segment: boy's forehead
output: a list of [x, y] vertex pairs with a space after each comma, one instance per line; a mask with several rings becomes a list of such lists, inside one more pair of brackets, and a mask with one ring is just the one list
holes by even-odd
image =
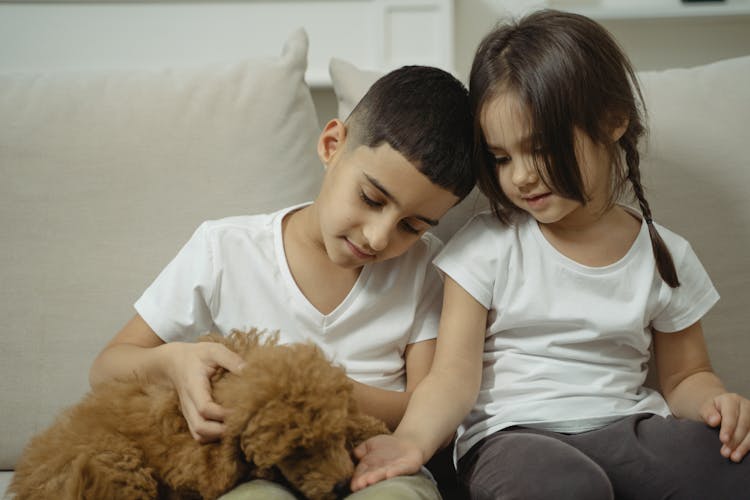
[[444, 192], [459, 200], [451, 191], [434, 183], [416, 164], [408, 159], [401, 153], [388, 144], [385, 143], [375, 147], [360, 146], [352, 153], [364, 180], [398, 203], [433, 196], [440, 192]]

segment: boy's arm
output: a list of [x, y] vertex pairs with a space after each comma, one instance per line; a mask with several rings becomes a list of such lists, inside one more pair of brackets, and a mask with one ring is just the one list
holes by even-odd
[[447, 275], [445, 282], [443, 307], [434, 361], [428, 374], [413, 392], [403, 419], [392, 436], [378, 436], [363, 443], [354, 451], [359, 460], [351, 485], [354, 492], [378, 481], [397, 475], [414, 473], [432, 456], [453, 433], [475, 402], [480, 388], [482, 373], [482, 358], [488, 310]]
[[406, 378], [406, 391], [393, 391], [376, 388], [354, 381], [354, 396], [363, 412], [383, 420], [390, 429], [394, 430], [398, 425], [406, 409], [412, 392], [417, 385], [427, 374], [431, 365], [435, 349], [435, 339], [409, 344], [405, 349]]
[[750, 401], [739, 395], [728, 392], [719, 378], [712, 370], [700, 320], [683, 330], [669, 333], [654, 331], [654, 351], [658, 377], [662, 392], [674, 416], [706, 422], [712, 428], [720, 425], [721, 455], [738, 463], [750, 449]]
[[153, 382], [172, 385], [177, 391], [183, 413], [193, 436], [197, 441], [205, 442], [217, 439], [223, 432], [223, 422], [227, 410], [214, 403], [211, 397], [210, 377], [219, 366], [236, 373], [241, 369], [242, 359], [222, 345], [213, 342], [183, 343], [179, 342], [165, 343], [137, 313], [108, 344], [94, 361], [90, 369], [89, 378], [92, 387], [111, 380], [134, 377]]

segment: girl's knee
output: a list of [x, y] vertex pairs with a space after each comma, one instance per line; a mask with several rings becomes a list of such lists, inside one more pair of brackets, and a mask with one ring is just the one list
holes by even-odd
[[502, 440], [485, 449], [485, 453], [475, 460], [470, 471], [462, 475], [462, 481], [466, 486], [472, 499], [504, 500], [517, 499], [531, 500], [536, 499], [549, 499], [604, 500], [614, 498], [611, 482], [602, 468], [592, 460], [574, 447], [552, 438], [533, 434], [516, 433], [503, 436]]

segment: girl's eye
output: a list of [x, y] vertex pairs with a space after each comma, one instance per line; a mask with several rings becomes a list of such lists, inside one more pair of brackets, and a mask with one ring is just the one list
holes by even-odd
[[360, 190], [360, 197], [362, 201], [366, 204], [371, 207], [377, 208], [382, 206], [382, 203], [379, 202], [374, 200], [366, 195], [364, 191]]
[[496, 156], [495, 158], [494, 156], [495, 165], [498, 166], [503, 166], [507, 165], [510, 161], [510, 157], [506, 156]]
[[401, 222], [401, 226], [403, 230], [409, 233], [414, 234], [420, 234], [420, 230], [416, 228], [409, 223], [405, 220], [404, 220], [402, 221]]

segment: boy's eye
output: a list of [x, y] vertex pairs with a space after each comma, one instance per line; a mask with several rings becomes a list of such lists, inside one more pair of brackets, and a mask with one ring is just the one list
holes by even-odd
[[383, 204], [367, 196], [364, 191], [360, 190], [360, 197], [364, 203], [371, 207], [375, 207], [375, 208], [383, 206], [381, 205]]
[[416, 228], [407, 221], [403, 220], [400, 224], [403, 230], [409, 233], [414, 234], [420, 234], [421, 230]]

